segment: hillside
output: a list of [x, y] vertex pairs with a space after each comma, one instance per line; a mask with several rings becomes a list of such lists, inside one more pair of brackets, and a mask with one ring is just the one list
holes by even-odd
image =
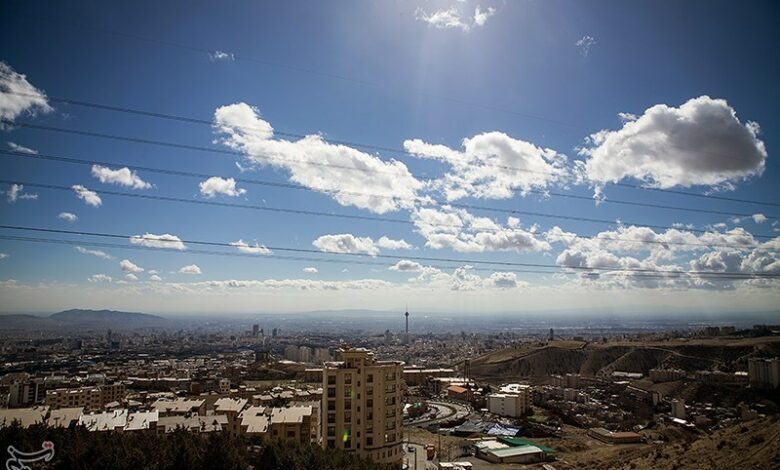
[[566, 443], [550, 442], [550, 446], [558, 443], [559, 456], [567, 465], [560, 464], [560, 468], [593, 469], [638, 469], [643, 470], [658, 469], [662, 470], [683, 469], [773, 469], [780, 468], [780, 421], [773, 417], [745, 423], [740, 423], [710, 433], [694, 433], [673, 428], [649, 432], [649, 436], [660, 444], [645, 444], [618, 446], [600, 443], [583, 435]]
[[0, 316], [0, 329], [7, 330], [15, 330], [89, 328], [109, 328], [117, 330], [145, 328], [164, 327], [171, 323], [167, 319], [154, 315], [142, 313], [105, 310], [92, 310], [72, 309], [52, 314], [47, 317], [18, 314]]
[[536, 347], [525, 345], [493, 352], [474, 359], [471, 363], [471, 372], [475, 378], [510, 380], [515, 378], [544, 377], [554, 374], [578, 373], [589, 377], [610, 375], [614, 371], [637, 372], [647, 374], [650, 369], [658, 367], [683, 369], [690, 372], [716, 369], [724, 371], [747, 370], [747, 358], [780, 355], [780, 338], [776, 337], [743, 339], [706, 339], [685, 341], [645, 342], [625, 342], [605, 344], [565, 342], [554, 342]]

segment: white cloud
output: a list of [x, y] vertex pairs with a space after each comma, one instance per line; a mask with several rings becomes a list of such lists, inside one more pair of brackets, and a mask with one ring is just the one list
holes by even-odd
[[202, 272], [198, 265], [192, 264], [191, 265], [187, 265], [183, 267], [179, 270], [179, 273], [186, 274], [190, 274], [197, 275], [202, 274]]
[[751, 217], [755, 223], [760, 224], [764, 223], [767, 219], [767, 218], [764, 214], [758, 213], [757, 214], [753, 214]]
[[204, 181], [199, 183], [200, 193], [206, 197], [211, 198], [219, 194], [235, 197], [240, 196], [246, 193], [246, 189], [237, 189], [235, 180], [232, 178], [222, 178], [217, 176], [213, 176]]
[[208, 54], [211, 61], [234, 61], [235, 59], [234, 54], [226, 52], [220, 50], [216, 50], [215, 52]]
[[260, 117], [259, 110], [243, 102], [216, 108], [214, 119], [214, 129], [224, 136], [218, 141], [243, 153], [248, 163], [255, 166], [271, 166], [289, 171], [291, 181], [330, 196], [342, 205], [349, 205], [379, 213], [413, 207], [417, 192], [425, 186], [414, 177], [403, 163], [395, 160], [384, 161], [377, 157], [344, 145], [328, 143], [321, 135], [310, 135], [296, 141], [274, 139], [272, 126]]
[[743, 125], [725, 100], [702, 96], [688, 101], [678, 108], [660, 104], [647, 109], [642, 116], [633, 121], [625, 122], [620, 130], [614, 131], [603, 130], [588, 137], [586, 145], [578, 151], [587, 158], [583, 168], [585, 177], [599, 189], [609, 182], [617, 182], [626, 178], [634, 178], [656, 188], [688, 187], [700, 185], [730, 188], [737, 182], [763, 173], [767, 154], [764, 143], [758, 139], [759, 125], [752, 122]]
[[425, 22], [438, 29], [451, 29], [456, 28], [465, 31], [470, 31], [470, 25], [462, 18], [460, 13], [456, 7], [438, 10], [430, 14], [426, 13], [422, 8], [418, 7], [415, 12], [415, 19], [421, 21]]
[[8, 202], [13, 203], [19, 200], [37, 200], [38, 195], [34, 193], [22, 193], [23, 189], [23, 185], [17, 184], [12, 184], [9, 189], [6, 193]]
[[112, 277], [105, 274], [94, 274], [88, 278], [88, 281], [91, 282], [95, 283], [100, 282], [112, 282]]
[[99, 207], [102, 203], [101, 199], [96, 192], [89, 190], [85, 187], [81, 185], [73, 185], [72, 188], [78, 198], [82, 200], [88, 205], [95, 207]]
[[388, 269], [395, 271], [408, 272], [419, 272], [423, 271], [423, 265], [417, 262], [409, 260], [404, 259], [399, 261], [394, 265]]
[[149, 281], [154, 282], [158, 282], [162, 281], [162, 278], [160, 276], [156, 274], [153, 274], [149, 276]]
[[259, 254], [263, 255], [272, 254], [272, 251], [265, 246], [256, 242], [254, 245], [250, 245], [245, 242], [240, 238], [237, 242], [231, 242], [230, 245], [235, 246], [240, 252], [252, 254]]
[[[25, 75], [17, 73], [14, 69], [4, 62], [0, 60], [0, 118], [11, 121], [15, 120], [21, 114], [35, 115], [39, 111], [45, 113], [52, 111], [53, 109], [49, 104], [45, 94], [40, 90], [36, 88], [27, 80]], [[4, 128], [4, 124], [0, 123], [0, 129]]]
[[110, 168], [98, 165], [93, 165], [91, 169], [91, 173], [93, 177], [98, 178], [101, 183], [106, 183], [129, 187], [135, 189], [148, 189], [153, 186], [149, 183], [144, 181], [133, 171], [126, 167], [114, 170]]
[[128, 273], [139, 273], [144, 271], [143, 268], [135, 264], [128, 259], [122, 259], [119, 264], [122, 271]]
[[5, 253], [0, 253], [0, 260], [4, 259], [9, 257], [9, 255]]
[[486, 23], [487, 19], [494, 15], [496, 11], [494, 7], [489, 7], [485, 10], [482, 10], [478, 4], [474, 14], [474, 24], [478, 26], [482, 26]]
[[114, 257], [100, 250], [94, 250], [85, 248], [80, 246], [76, 246], [75, 249], [82, 254], [86, 254], [98, 257], [104, 259], [113, 261]]
[[157, 248], [165, 248], [179, 250], [185, 250], [186, 246], [179, 237], [171, 234], [164, 234], [160, 235], [152, 234], [147, 232], [143, 235], [135, 235], [130, 238], [131, 243], [143, 246]]
[[313, 267], [305, 267], [303, 270], [303, 272], [313, 274], [319, 273], [318, 272], [317, 268]]
[[340, 253], [363, 253], [375, 256], [379, 253], [379, 249], [370, 237], [357, 237], [351, 234], [333, 234], [331, 235], [323, 235], [312, 242], [312, 244], [323, 252]]
[[129, 273], [124, 276], [124, 279], [127, 281], [133, 282], [138, 281], [139, 278], [134, 274], [133, 273]]
[[418, 231], [426, 240], [426, 246], [433, 249], [450, 248], [459, 252], [522, 251], [546, 251], [551, 248], [548, 242], [538, 238], [534, 227], [527, 229], [523, 228], [517, 218], [509, 217], [505, 226], [501, 226], [489, 218], [477, 217], [462, 209], [452, 209], [446, 205], [439, 208], [423, 208], [415, 210], [412, 214], [412, 219]]
[[564, 181], [568, 176], [567, 157], [551, 149], [538, 147], [531, 143], [511, 137], [501, 132], [486, 132], [463, 140], [463, 151], [453, 150], [446, 146], [426, 143], [419, 139], [405, 140], [404, 145], [405, 150], [419, 157], [437, 160], [447, 163], [453, 170], [431, 184], [432, 189], [441, 190], [449, 201], [467, 197], [502, 199], [511, 198], [516, 190], [525, 195], [531, 190], [542, 190], [554, 183]]
[[581, 53], [584, 57], [588, 56], [591, 47], [596, 44], [596, 40], [591, 36], [585, 35], [574, 44], [579, 48]]
[[78, 218], [75, 214], [67, 212], [61, 212], [58, 216], [58, 218], [67, 222], [71, 223], [75, 222]]
[[396, 240], [392, 239], [385, 236], [381, 236], [375, 244], [381, 248], [392, 250], [408, 249], [412, 249], [414, 247], [403, 239]]
[[9, 148], [16, 152], [28, 154], [33, 155], [38, 154], [38, 151], [31, 148], [26, 147], [10, 141], [7, 144]]
[[472, 18], [465, 10], [465, 6], [460, 7], [456, 6], [437, 10], [429, 14], [423, 9], [418, 7], [415, 12], [415, 19], [424, 22], [433, 27], [439, 29], [458, 29], [465, 32], [469, 32], [472, 28], [484, 26], [488, 19], [496, 13], [496, 9], [492, 7], [483, 10], [478, 4], [475, 9]]

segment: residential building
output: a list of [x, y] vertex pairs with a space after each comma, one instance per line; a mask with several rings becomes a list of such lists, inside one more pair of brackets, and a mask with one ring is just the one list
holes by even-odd
[[780, 386], [780, 358], [764, 359], [753, 358], [749, 360], [748, 376], [751, 386], [762, 388], [776, 388]]
[[81, 407], [90, 410], [101, 410], [108, 404], [114, 402], [118, 403], [125, 400], [126, 396], [126, 387], [124, 383], [118, 382], [118, 383], [86, 387], [72, 388], [60, 388], [46, 391], [45, 404], [53, 408], [68, 408]]
[[400, 464], [403, 455], [402, 446], [403, 433], [402, 422], [403, 361], [379, 361], [367, 349], [343, 347], [336, 351], [336, 361], [324, 363], [322, 410], [322, 446], [343, 449], [382, 464]]

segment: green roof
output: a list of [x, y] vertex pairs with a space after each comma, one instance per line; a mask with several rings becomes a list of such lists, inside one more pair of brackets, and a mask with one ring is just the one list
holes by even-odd
[[535, 446], [539, 448], [546, 453], [553, 453], [557, 451], [555, 449], [538, 444], [528, 439], [520, 437], [502, 437], [497, 438], [502, 442], [508, 445], [513, 446]]

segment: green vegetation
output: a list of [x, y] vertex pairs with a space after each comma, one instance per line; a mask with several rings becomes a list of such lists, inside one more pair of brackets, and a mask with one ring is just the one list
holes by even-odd
[[181, 430], [166, 434], [138, 432], [127, 433], [105, 432], [89, 432], [83, 429], [67, 429], [36, 426], [24, 430], [15, 424], [0, 430], [0, 449], [5, 450], [10, 444], [20, 451], [29, 452], [40, 450], [43, 442], [48, 440], [54, 443], [55, 453], [53, 460], [44, 466], [48, 469], [129, 469], [193, 469], [215, 470], [226, 469], [285, 470], [292, 469], [309, 470], [375, 470], [383, 467], [341, 451], [322, 449], [318, 446], [303, 445], [287, 442], [251, 442], [241, 437], [232, 437], [225, 433], [196, 434]]

